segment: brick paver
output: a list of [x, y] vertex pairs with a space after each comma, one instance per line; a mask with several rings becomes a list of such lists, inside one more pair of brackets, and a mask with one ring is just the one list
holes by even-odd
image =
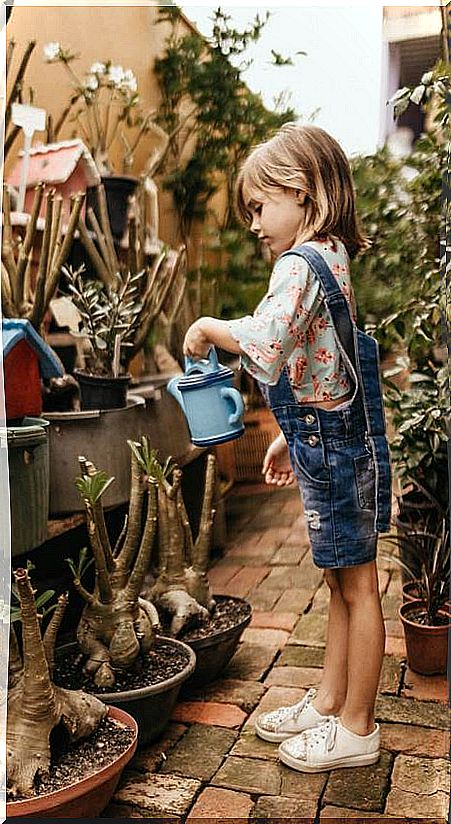
[[221, 558], [216, 557], [209, 574], [212, 590], [248, 598], [253, 608], [253, 619], [242, 638], [239, 649], [219, 679], [195, 690], [182, 690], [171, 721], [159, 741], [139, 751], [124, 774], [114, 798], [102, 817], [152, 819], [172, 824], [205, 820], [229, 822], [290, 821], [308, 824], [331, 820], [359, 819], [403, 823], [415, 817], [430, 822], [445, 821], [449, 800], [449, 718], [446, 677], [422, 677], [406, 667], [405, 643], [397, 612], [401, 597], [400, 570], [384, 558], [380, 560], [379, 579], [387, 636], [376, 714], [381, 727], [382, 756], [377, 765], [315, 774], [302, 774], [279, 764], [276, 745], [258, 739], [253, 728], [258, 713], [300, 700], [307, 689], [320, 683], [328, 605], [328, 590], [321, 573], [311, 561], [306, 528], [297, 491], [270, 489], [261, 485], [247, 485], [228, 498], [227, 511], [230, 539]]

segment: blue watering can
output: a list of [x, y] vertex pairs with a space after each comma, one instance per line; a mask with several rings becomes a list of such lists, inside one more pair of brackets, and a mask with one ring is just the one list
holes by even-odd
[[179, 403], [187, 419], [192, 443], [198, 446], [209, 446], [226, 442], [242, 435], [244, 431], [243, 417], [244, 413], [244, 405], [241, 395], [232, 385], [233, 374], [232, 370], [218, 363], [216, 351], [213, 346], [209, 351], [208, 358], [197, 361], [185, 357], [185, 375], [172, 377], [167, 386], [167, 390]]

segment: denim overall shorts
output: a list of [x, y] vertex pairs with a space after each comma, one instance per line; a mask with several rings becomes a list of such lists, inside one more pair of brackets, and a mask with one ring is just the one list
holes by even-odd
[[391, 508], [391, 473], [380, 380], [378, 346], [374, 339], [357, 329], [350, 314], [348, 303], [321, 254], [307, 245], [292, 248], [287, 254], [297, 254], [305, 259], [321, 284], [326, 306], [332, 319], [336, 340], [353, 387], [351, 399], [331, 411], [298, 403], [289, 382], [288, 369], [284, 368], [276, 385], [259, 384], [266, 403], [271, 409], [288, 443], [292, 467], [301, 490], [314, 562], [319, 568], [336, 568], [353, 566], [375, 560], [377, 548], [377, 533], [389, 531]]

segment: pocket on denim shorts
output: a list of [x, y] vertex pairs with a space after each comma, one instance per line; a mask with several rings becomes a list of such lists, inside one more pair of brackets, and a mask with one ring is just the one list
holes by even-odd
[[354, 457], [354, 468], [356, 481], [357, 493], [360, 506], [363, 509], [374, 509], [375, 505], [375, 468], [373, 458], [371, 454], [367, 453], [365, 455]]
[[318, 487], [324, 487], [329, 485], [330, 481], [330, 471], [324, 457], [323, 447], [319, 436], [315, 444], [311, 445], [308, 441], [295, 436], [293, 446], [294, 465], [293, 469], [306, 479], [309, 483]]

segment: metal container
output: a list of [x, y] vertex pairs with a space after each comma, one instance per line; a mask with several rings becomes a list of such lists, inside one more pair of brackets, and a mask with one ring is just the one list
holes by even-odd
[[140, 413], [142, 420], [142, 433], [148, 436], [151, 447], [158, 451], [160, 459], [164, 460], [170, 456], [182, 467], [202, 454], [203, 450], [194, 446], [191, 441], [185, 415], [177, 402], [167, 391], [168, 376], [150, 376], [138, 384], [137, 391], [145, 400], [145, 407], [140, 409]]
[[105, 507], [114, 507], [129, 501], [130, 483], [130, 467], [131, 455], [127, 440], [139, 440], [144, 433], [142, 412], [145, 408], [145, 398], [129, 395], [126, 408], [119, 409], [45, 413], [50, 425], [49, 433], [50, 449], [50, 515], [54, 516], [83, 511], [84, 507], [80, 495], [73, 482], [80, 473], [78, 458], [83, 456], [94, 463], [97, 469], [105, 471], [109, 476], [114, 476], [115, 480], [102, 498]]
[[21, 555], [46, 541], [49, 504], [49, 456], [48, 421], [40, 418], [25, 417], [20, 425], [7, 427], [11, 520], [11, 548], [12, 556]]

